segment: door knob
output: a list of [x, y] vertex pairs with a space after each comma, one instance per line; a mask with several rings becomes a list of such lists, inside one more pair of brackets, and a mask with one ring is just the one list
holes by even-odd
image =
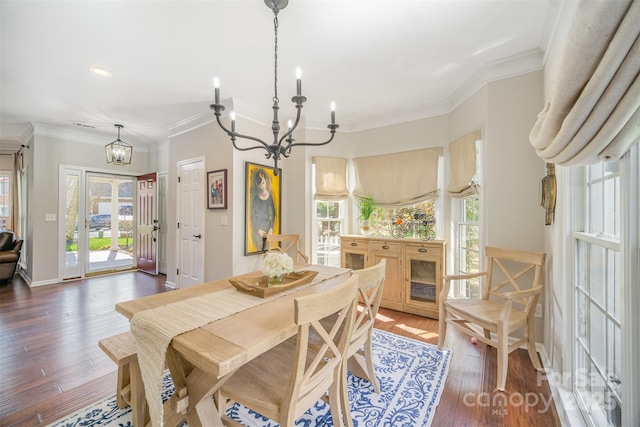
[[199, 234], [197, 235], [193, 235], [193, 237], [200, 239], [202, 236], [203, 235]]

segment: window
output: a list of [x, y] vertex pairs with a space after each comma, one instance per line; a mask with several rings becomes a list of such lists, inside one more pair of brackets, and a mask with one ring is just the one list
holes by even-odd
[[340, 236], [343, 219], [342, 210], [343, 202], [337, 201], [315, 201], [316, 223], [316, 263], [323, 265], [340, 267]]
[[11, 211], [11, 195], [10, 191], [11, 187], [10, 176], [10, 172], [4, 171], [0, 171], [0, 228], [5, 229], [9, 223]]
[[[454, 274], [465, 274], [476, 273], [480, 271], [480, 241], [479, 237], [480, 229], [479, 225], [480, 211], [480, 204], [479, 195], [475, 194], [465, 198], [454, 200], [455, 241], [454, 254], [455, 269]], [[474, 279], [456, 281], [456, 287], [452, 290], [455, 298], [480, 298], [480, 293], [479, 278], [472, 278]]]
[[[372, 215], [370, 219], [370, 236], [392, 236], [394, 219], [401, 215], [406, 216], [412, 210], [425, 211], [427, 216], [435, 216], [435, 200], [429, 200], [414, 205], [403, 208], [385, 208], [377, 207]], [[401, 237], [412, 238], [419, 238], [422, 230], [418, 229], [406, 229]]]
[[621, 392], [624, 375], [622, 369], [622, 344], [621, 278], [620, 211], [621, 204], [619, 162], [595, 164], [586, 168], [585, 184], [587, 208], [583, 231], [574, 233], [575, 245], [576, 274], [574, 294], [575, 300], [575, 321], [574, 392], [587, 421], [599, 426], [622, 426], [622, 405], [626, 403]]

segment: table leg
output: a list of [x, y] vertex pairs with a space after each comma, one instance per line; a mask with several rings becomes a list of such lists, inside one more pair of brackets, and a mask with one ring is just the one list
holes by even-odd
[[179, 426], [186, 420], [190, 427], [224, 427], [212, 396], [224, 384], [231, 374], [220, 378], [192, 366], [169, 346], [167, 353], [167, 362], [176, 390], [175, 394], [164, 404], [164, 426]]

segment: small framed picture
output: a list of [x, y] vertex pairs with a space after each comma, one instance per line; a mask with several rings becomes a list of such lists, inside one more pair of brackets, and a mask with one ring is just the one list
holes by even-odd
[[227, 209], [227, 169], [207, 172], [207, 191], [208, 209]]

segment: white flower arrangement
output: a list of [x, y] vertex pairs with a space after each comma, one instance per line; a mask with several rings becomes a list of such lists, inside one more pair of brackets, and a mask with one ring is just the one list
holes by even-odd
[[262, 272], [270, 278], [277, 277], [293, 272], [293, 260], [288, 254], [274, 251], [267, 254], [263, 261]]

